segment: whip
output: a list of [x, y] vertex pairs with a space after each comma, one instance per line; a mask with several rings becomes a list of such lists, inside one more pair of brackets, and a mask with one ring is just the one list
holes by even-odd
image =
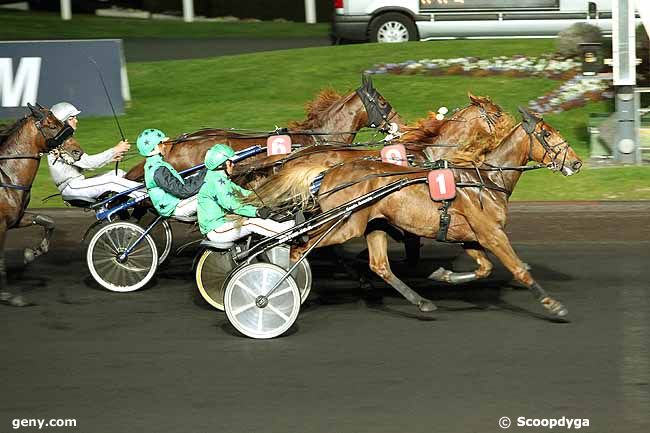
[[[98, 74], [103, 88], [109, 104], [116, 124], [121, 136], [122, 141], [125, 141], [126, 139], [120, 124], [111, 99], [101, 71], [96, 61], [91, 57], [87, 56], [94, 66]], [[119, 161], [116, 161], [115, 166], [115, 174], [118, 174]]]

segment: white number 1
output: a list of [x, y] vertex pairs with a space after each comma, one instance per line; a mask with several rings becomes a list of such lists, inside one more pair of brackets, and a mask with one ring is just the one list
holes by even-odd
[[441, 195], [443, 195], [447, 193], [446, 188], [444, 176], [443, 174], [439, 174], [436, 176], [436, 180], [438, 184], [439, 190]]

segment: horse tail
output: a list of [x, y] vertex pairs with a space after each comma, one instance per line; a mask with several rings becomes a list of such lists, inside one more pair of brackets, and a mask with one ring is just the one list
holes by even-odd
[[307, 203], [310, 197], [310, 186], [319, 175], [330, 168], [326, 165], [321, 163], [305, 163], [288, 167], [282, 170], [277, 174], [269, 178], [251, 194], [246, 197], [242, 202], [258, 206], [267, 206], [272, 208], [276, 208], [288, 202], [292, 202], [302, 207]]

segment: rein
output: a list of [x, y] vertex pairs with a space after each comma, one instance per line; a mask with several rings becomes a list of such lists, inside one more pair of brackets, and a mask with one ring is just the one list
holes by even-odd
[[26, 154], [4, 155], [0, 155], [0, 160], [22, 159], [39, 159], [46, 154], [42, 153], [39, 153], [37, 154]]

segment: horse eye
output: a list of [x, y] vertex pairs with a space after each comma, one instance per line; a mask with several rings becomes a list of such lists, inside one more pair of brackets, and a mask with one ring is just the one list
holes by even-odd
[[551, 132], [547, 130], [544, 130], [543, 134], [545, 138], [547, 138], [551, 136]]

